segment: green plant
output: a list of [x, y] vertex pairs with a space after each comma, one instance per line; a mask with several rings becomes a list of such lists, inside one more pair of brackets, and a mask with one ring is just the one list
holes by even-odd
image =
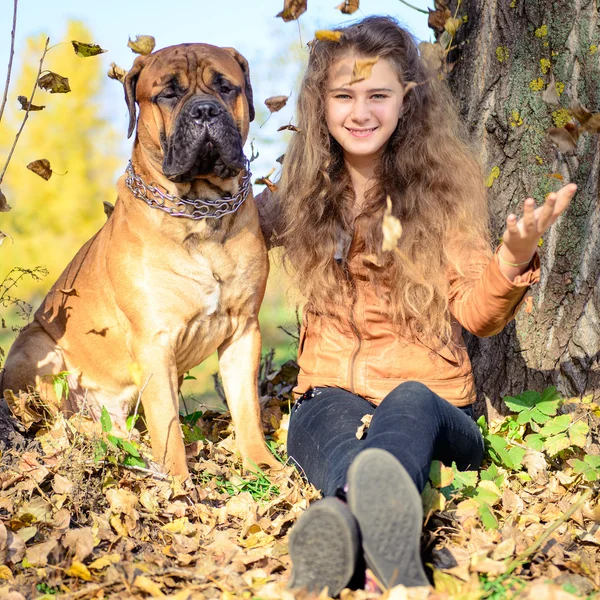
[[61, 400], [64, 394], [64, 399], [68, 401], [69, 391], [69, 386], [68, 377], [72, 373], [69, 371], [62, 371], [52, 376], [52, 383], [53, 387], [57, 400]]
[[104, 405], [101, 411], [101, 416], [100, 420], [103, 434], [105, 435], [105, 439], [98, 440], [95, 450], [95, 461], [106, 460], [115, 465], [121, 464], [126, 466], [139, 467], [145, 467], [146, 465], [139, 452], [137, 445], [129, 440], [114, 435], [110, 433], [113, 427], [111, 417]]

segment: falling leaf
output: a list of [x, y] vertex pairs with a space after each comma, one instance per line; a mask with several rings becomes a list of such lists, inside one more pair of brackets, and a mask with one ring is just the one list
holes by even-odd
[[421, 42], [419, 45], [419, 50], [422, 61], [424, 62], [428, 69], [434, 72], [439, 72], [442, 68], [444, 57], [444, 51], [441, 45], [437, 43]]
[[67, 288], [65, 289], [60, 289], [59, 291], [65, 295], [68, 296], [72, 296], [79, 297], [79, 294], [75, 288]]
[[355, 60], [353, 68], [352, 76], [349, 82], [349, 85], [365, 80], [370, 78], [373, 66], [376, 64], [379, 59], [379, 56], [373, 58], [359, 59]]
[[103, 207], [104, 215], [105, 213], [107, 220], [111, 216], [114, 210], [114, 205], [111, 203], [107, 201], [103, 201]]
[[551, 74], [547, 86], [542, 95], [542, 99], [548, 104], [556, 106], [560, 104], [559, 99], [558, 92], [557, 92], [555, 79], [553, 74]]
[[548, 131], [548, 135], [552, 142], [556, 144], [561, 153], [566, 153], [575, 150], [580, 133], [579, 129], [576, 125], [569, 123], [565, 127], [555, 128], [550, 128]]
[[118, 80], [122, 83], [127, 73], [127, 71], [121, 67], [112, 62], [107, 73], [108, 77], [112, 79]]
[[6, 237], [10, 237], [8, 235], [0, 231], [0, 245], [2, 245], [2, 244], [6, 238]]
[[285, 23], [294, 20], [295, 20], [307, 10], [307, 0], [284, 0], [284, 6], [283, 10], [276, 15], [276, 17], [281, 17]]
[[564, 178], [561, 174], [557, 173], [550, 173], [545, 175], [547, 176], [547, 177], [556, 179], [563, 182]]
[[583, 125], [592, 117], [592, 113], [587, 109], [577, 100], [573, 100], [570, 105], [569, 110], [578, 121]]
[[11, 210], [11, 208], [8, 203], [6, 198], [0, 189], [0, 212], [7, 212]]
[[321, 30], [317, 30], [315, 33], [315, 38], [320, 41], [328, 41], [339, 42], [342, 36], [343, 35], [341, 31]]
[[38, 79], [38, 86], [42, 89], [48, 91], [53, 94], [56, 93], [67, 93], [71, 91], [68, 78], [62, 76], [50, 71]]
[[344, 14], [352, 14], [359, 9], [359, 0], [344, 0], [342, 3], [335, 7], [336, 9], [341, 11]]
[[264, 103], [267, 107], [271, 113], [277, 112], [283, 108], [286, 104], [289, 96], [278, 95], [280, 96], [275, 96], [267, 98]]
[[27, 165], [27, 169], [28, 169], [41, 177], [46, 180], [49, 180], [52, 175], [52, 171], [50, 163], [47, 159], [40, 159], [32, 162]]
[[272, 182], [269, 178], [269, 176], [258, 178], [254, 181], [256, 185], [266, 185], [269, 190], [273, 193], [277, 191], [278, 187], [277, 185]]
[[451, 12], [448, 8], [440, 7], [436, 10], [428, 9], [429, 13], [428, 20], [428, 27], [432, 29], [438, 33], [443, 33], [445, 24], [452, 16]]
[[151, 53], [155, 46], [155, 38], [150, 35], [138, 35], [133, 41], [129, 38], [127, 46], [135, 53], [143, 55], [147, 55]]
[[278, 128], [277, 131], [282, 131], [286, 130], [295, 132], [299, 132], [300, 130], [296, 127], [294, 125], [288, 124], [290, 125], [285, 125]]
[[29, 110], [30, 112], [43, 110], [45, 107], [45, 105], [35, 105], [31, 104], [25, 96], [19, 95], [17, 99], [21, 106], [21, 110], [25, 110], [25, 111]]
[[84, 43], [73, 40], [71, 42], [73, 46], [75, 52], [77, 56], [84, 57], [89, 57], [96, 56], [103, 53], [108, 51], [103, 49], [97, 44]]
[[282, 165], [285, 157], [285, 154], [283, 154], [277, 158], [276, 161], [277, 162]]
[[387, 200], [387, 206], [384, 213], [382, 228], [383, 230], [383, 236], [382, 251], [391, 251], [395, 249], [402, 235], [402, 227], [399, 219], [392, 215], [392, 204], [391, 199], [388, 195]]
[[527, 314], [531, 314], [533, 310], [533, 298], [532, 296], [528, 296], [525, 301], [525, 311]]

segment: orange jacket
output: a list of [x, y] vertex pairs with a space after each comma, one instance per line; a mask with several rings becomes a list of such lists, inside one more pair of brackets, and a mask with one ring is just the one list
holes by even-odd
[[[365, 254], [360, 232], [359, 217], [347, 258], [349, 271], [356, 287], [356, 299], [348, 316], [347, 306], [334, 318], [305, 311], [301, 328], [298, 358], [300, 370], [295, 394], [301, 394], [313, 387], [328, 386], [344, 388], [377, 404], [400, 383], [411, 380], [422, 382], [440, 396], [457, 406], [465, 406], [474, 402], [476, 397], [471, 366], [462, 335], [462, 327], [478, 336], [486, 337], [499, 333], [514, 316], [530, 285], [539, 281], [540, 263], [537, 253], [529, 269], [512, 282], [500, 271], [496, 254], [491, 260], [485, 255], [473, 257], [472, 268], [482, 274], [475, 284], [454, 272], [448, 274], [450, 309], [452, 320], [452, 341], [442, 349], [422, 339], [403, 337], [392, 326], [381, 291], [373, 288], [367, 276], [369, 259]], [[269, 241], [273, 228], [272, 214], [261, 202], [267, 199], [263, 193], [257, 202], [265, 236]]]

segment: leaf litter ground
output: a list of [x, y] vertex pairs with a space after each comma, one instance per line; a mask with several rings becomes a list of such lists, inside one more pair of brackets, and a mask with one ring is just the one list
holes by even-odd
[[[58, 416], [34, 437], [3, 451], [0, 463], [0, 597], [12, 600], [63, 598], [166, 598], [185, 600], [245, 598], [267, 600], [317, 597], [284, 588], [292, 568], [286, 544], [290, 528], [319, 493], [290, 466], [253, 475], [243, 474], [233, 451], [234, 444], [228, 415], [208, 411], [187, 416], [182, 421], [193, 485], [187, 487], [152, 470], [146, 438], [115, 441], [108, 423], [91, 424], [77, 415], [68, 420]], [[561, 400], [552, 387], [543, 393], [529, 392], [505, 400], [512, 413], [491, 425], [479, 420], [486, 441], [487, 457], [481, 472], [462, 472], [434, 461], [423, 500], [426, 523], [422, 540], [424, 560], [431, 566], [435, 587], [406, 589], [399, 585], [385, 593], [343, 590], [342, 599], [442, 599], [517, 598], [565, 600], [600, 597], [600, 508], [597, 489], [600, 478], [600, 407], [590, 399]], [[294, 368], [289, 365], [268, 374], [260, 386], [263, 394], [263, 423], [271, 448], [283, 459]]]

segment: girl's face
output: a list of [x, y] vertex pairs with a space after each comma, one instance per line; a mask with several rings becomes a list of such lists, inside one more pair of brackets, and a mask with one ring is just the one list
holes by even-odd
[[390, 62], [385, 59], [379, 59], [373, 67], [370, 78], [349, 85], [356, 56], [350, 55], [336, 62], [331, 66], [329, 74], [326, 104], [326, 120], [329, 131], [342, 148], [346, 159], [379, 159], [389, 139], [396, 128], [403, 107], [404, 90]]

